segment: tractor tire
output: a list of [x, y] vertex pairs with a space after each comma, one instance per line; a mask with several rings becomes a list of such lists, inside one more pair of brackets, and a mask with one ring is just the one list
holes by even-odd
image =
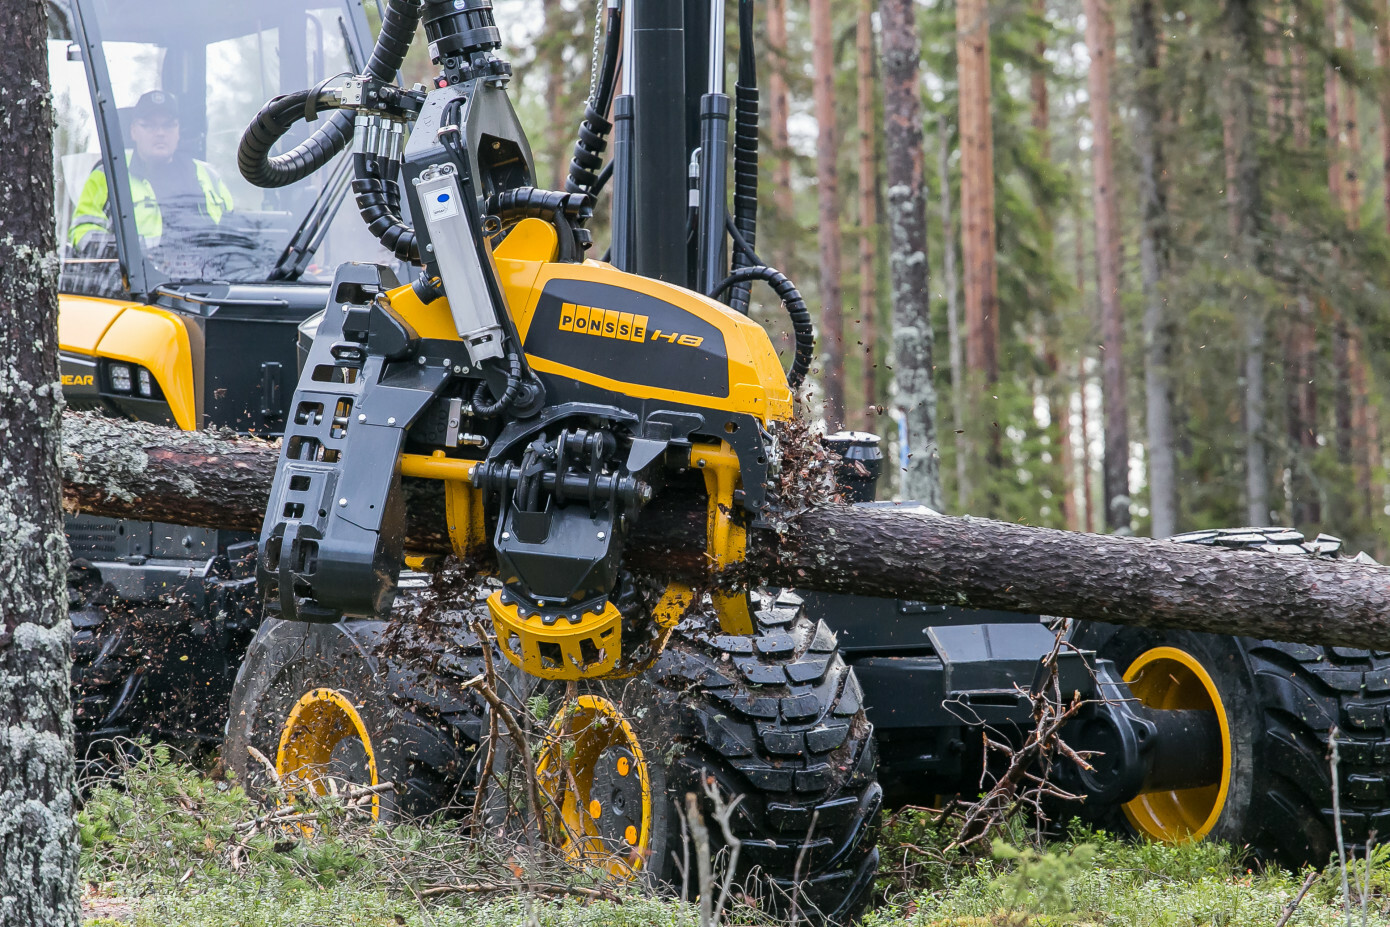
[[[1172, 680], [1182, 679], [1189, 687], [1208, 687], [1185, 664], [1201, 667], [1226, 714], [1228, 754], [1225, 794], [1218, 807], [1210, 794], [1203, 800], [1192, 790], [1125, 805], [1122, 827], [1159, 839], [1164, 823], [1185, 825], [1197, 836], [1208, 836], [1248, 848], [1256, 857], [1289, 866], [1324, 865], [1336, 850], [1329, 740], [1335, 727], [1339, 758], [1337, 774], [1343, 840], [1348, 849], [1363, 847], [1372, 833], [1390, 834], [1390, 731], [1386, 717], [1390, 707], [1390, 653], [1334, 647], [1320, 647], [1197, 633], [1093, 625], [1080, 628], [1072, 640], [1114, 661], [1126, 678], [1143, 662], [1164, 661], [1174, 672], [1157, 667]], [[1258, 529], [1274, 540], [1241, 542], [1252, 532], [1220, 532], [1225, 546], [1290, 554], [1300, 552], [1290, 533]], [[1304, 556], [1330, 553], [1332, 539], [1321, 538], [1301, 548]], [[1186, 820], [1179, 822], [1171, 812], [1186, 802]]]
[[[738, 801], [731, 828], [741, 847], [734, 878], [777, 917], [794, 915], [812, 924], [846, 924], [858, 917], [870, 900], [879, 858], [876, 842], [883, 793], [876, 779], [876, 752], [858, 681], [838, 653], [836, 637], [825, 624], [807, 619], [796, 596], [786, 594], [756, 613], [757, 630], [753, 636], [728, 636], [679, 627], [661, 657], [644, 675], [629, 679], [579, 682], [579, 702], [591, 716], [604, 704], [629, 724], [633, 743], [606, 741], [591, 751], [581, 746], [570, 755], [590, 764], [573, 778], [582, 794], [568, 806], [600, 812], [588, 818], [607, 853], [627, 854], [648, 884], [696, 895], [694, 851], [682, 839], [681, 815], [688, 792], [699, 796], [716, 854], [724, 842], [703, 785], [712, 780], [726, 801]], [[629, 762], [640, 751], [650, 785], [646, 814], [632, 814], [632, 799], [617, 804], [625, 768], [596, 770], [594, 764]], [[563, 700], [564, 684], [544, 686], [543, 691]]]
[[191, 757], [210, 754], [221, 741], [232, 684], [260, 612], [248, 603], [248, 582], [217, 573], [204, 582], [200, 599], [137, 601], [123, 600], [103, 578], [99, 569], [84, 560], [74, 559], [68, 573], [69, 616], [73, 626], [71, 678], [77, 760], [84, 774], [102, 773], [115, 760], [140, 754], [139, 738], [172, 745]]
[[310, 783], [321, 773], [362, 786], [393, 782], [395, 790], [382, 794], [372, 810], [380, 820], [397, 820], [471, 808], [478, 743], [483, 730], [484, 706], [475, 693], [450, 688], [451, 679], [463, 680], [482, 670], [482, 652], [472, 633], [460, 632], [447, 644], [436, 645], [427, 661], [408, 649], [395, 650], [392, 625], [385, 621], [356, 620], [324, 625], [267, 618], [249, 648], [233, 689], [222, 763], [257, 797], [265, 797], [274, 777], [288, 785], [295, 774]]
[[67, 581], [70, 619], [74, 628], [71, 679], [77, 758], [80, 765], [98, 761], [98, 744], [120, 737], [130, 737], [140, 732], [140, 719], [136, 710], [143, 681], [138, 650], [131, 646], [132, 631], [129, 614], [110, 607], [99, 571], [79, 559], [70, 564]]

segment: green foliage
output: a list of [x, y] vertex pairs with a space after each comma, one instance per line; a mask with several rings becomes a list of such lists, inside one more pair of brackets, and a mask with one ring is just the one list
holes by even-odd
[[[1171, 846], [1133, 842], [1079, 827], [1059, 843], [1039, 847], [1016, 827], [987, 859], [955, 860], [940, 881], [926, 880], [909, 892], [899, 892], [865, 920], [866, 927], [1112, 927], [1267, 927], [1277, 921], [1287, 903], [1297, 894], [1305, 874], [1248, 866], [1241, 852], [1220, 843], [1204, 842]], [[1317, 881], [1288, 923], [1302, 927], [1333, 927], [1344, 923], [1338, 874], [1331, 869]], [[905, 830], [901, 821], [887, 830], [883, 846], [886, 869], [912, 852], [932, 853], [933, 847], [918, 821]], [[1367, 924], [1386, 925], [1390, 920], [1379, 912], [1386, 898], [1382, 892], [1368, 906]], [[1372, 860], [1373, 885], [1381, 885], [1390, 874], [1383, 857]]]
[[1069, 890], [1072, 883], [1085, 874], [1095, 861], [1098, 854], [1097, 847], [1087, 843], [1074, 846], [1065, 852], [1012, 846], [997, 838], [993, 841], [992, 852], [995, 859], [1011, 865], [995, 879], [995, 885], [1009, 900], [1006, 908], [1036, 913], [1055, 914], [1070, 913], [1074, 908], [1074, 901]]
[[[631, 887], [616, 902], [504, 892], [448, 895], [422, 902], [418, 894], [428, 885], [510, 881], [521, 865], [528, 880], [584, 885], [583, 877], [557, 868], [540, 869], [495, 839], [474, 840], [455, 823], [444, 821], [388, 829], [324, 811], [311, 836], [287, 827], [244, 840], [248, 852], [233, 865], [230, 849], [245, 823], [264, 813], [239, 787], [172, 762], [167, 751], [155, 747], [124, 776], [91, 792], [80, 815], [83, 879], [102, 901], [132, 907], [135, 927], [302, 927], [306, 925], [472, 927], [525, 924], [534, 927], [696, 927], [696, 908]], [[1042, 844], [1026, 822], [1012, 821], [987, 858], [947, 850], [954, 833], [937, 825], [934, 812], [906, 809], [885, 819], [879, 887], [884, 903], [867, 917], [866, 927], [1159, 927], [1269, 927], [1303, 881], [1304, 874], [1251, 866], [1241, 852], [1220, 843], [1190, 843], [1178, 846], [1136, 843], [1078, 827], [1056, 843]], [[1381, 911], [1390, 892], [1390, 848], [1348, 866], [1358, 925], [1362, 892], [1368, 890], [1368, 924], [1387, 927], [1390, 921]], [[1342, 923], [1341, 881], [1334, 867], [1316, 881], [1290, 923], [1299, 927], [1332, 927]], [[132, 923], [95, 908], [85, 927]], [[741, 908], [734, 924], [767, 927], [754, 909]]]

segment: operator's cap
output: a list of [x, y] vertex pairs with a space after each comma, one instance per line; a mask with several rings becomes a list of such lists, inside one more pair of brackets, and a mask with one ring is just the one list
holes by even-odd
[[154, 90], [146, 93], [141, 96], [133, 109], [133, 118], [142, 119], [157, 115], [163, 115], [175, 120], [179, 119], [178, 103], [176, 97], [171, 93], [161, 90]]

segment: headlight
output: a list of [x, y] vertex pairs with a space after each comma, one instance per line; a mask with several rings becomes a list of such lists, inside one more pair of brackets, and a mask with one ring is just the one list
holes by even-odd
[[108, 369], [112, 389], [117, 392], [128, 393], [132, 392], [132, 368], [125, 364], [111, 364]]
[[137, 372], [137, 377], [139, 392], [140, 395], [147, 398], [153, 396], [153, 383], [150, 371], [144, 368], [139, 368]]

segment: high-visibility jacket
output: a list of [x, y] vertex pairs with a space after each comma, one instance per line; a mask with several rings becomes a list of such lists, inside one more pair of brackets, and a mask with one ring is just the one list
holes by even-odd
[[[112, 228], [108, 183], [104, 168], [100, 166], [89, 175], [78, 201], [69, 237], [70, 243], [75, 247], [92, 231], [110, 232]], [[157, 244], [163, 233], [163, 217], [152, 182], [132, 171], [129, 175], [137, 231], [147, 247]], [[216, 171], [206, 162], [194, 160], [196, 176], [204, 195], [206, 215], [215, 224], [233, 208], [231, 193]], [[127, 152], [127, 165], [134, 154]]]

